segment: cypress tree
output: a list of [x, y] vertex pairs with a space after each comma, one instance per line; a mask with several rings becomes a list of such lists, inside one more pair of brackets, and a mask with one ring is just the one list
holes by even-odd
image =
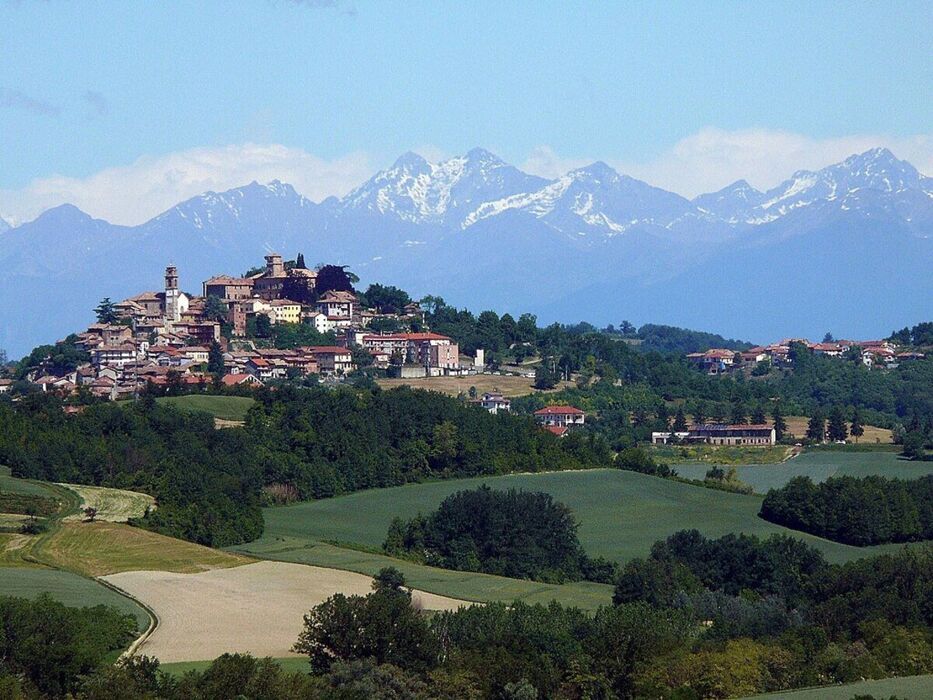
[[841, 407], [837, 406], [833, 408], [830, 414], [827, 431], [830, 441], [844, 441], [848, 434], [844, 413]]
[[858, 409], [856, 407], [853, 412], [849, 433], [855, 438], [856, 443], [858, 443], [858, 439], [864, 434], [864, 429], [862, 425]]
[[776, 435], [776, 440], [781, 441], [784, 437], [787, 427], [786, 423], [783, 417], [779, 402], [774, 404], [772, 413], [773, 425]]
[[812, 414], [809, 420], [806, 435], [808, 439], [819, 442], [823, 442], [825, 438], [825, 418], [819, 409], [816, 409]]

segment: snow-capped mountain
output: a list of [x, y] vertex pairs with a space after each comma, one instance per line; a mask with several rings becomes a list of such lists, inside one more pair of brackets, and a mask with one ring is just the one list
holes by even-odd
[[464, 155], [433, 164], [417, 154], [409, 152], [403, 155], [388, 169], [380, 172], [358, 188], [349, 193], [335, 208], [339, 214], [360, 213], [388, 216], [407, 222], [419, 224], [443, 224], [458, 220], [463, 214], [492, 199], [497, 199], [521, 192], [533, 191], [547, 184], [547, 180], [524, 173], [484, 149], [476, 148]]
[[666, 322], [763, 340], [794, 334], [822, 335], [827, 329], [867, 337], [933, 316], [933, 181], [885, 149], [874, 149], [814, 172], [803, 171], [763, 193], [743, 180], [692, 201], [627, 176], [599, 161], [551, 180], [527, 174], [480, 148], [435, 164], [409, 152], [344, 197], [313, 203], [284, 182], [253, 183], [221, 193], [209, 192], [187, 200], [138, 227], [114, 226], [64, 204], [0, 235], [0, 345], [16, 356], [86, 323], [100, 297], [120, 298], [147, 289], [158, 289], [165, 264], [178, 264], [184, 290], [198, 294], [201, 280], [220, 272], [241, 273], [274, 249], [290, 257], [301, 251], [309, 261], [347, 264], [365, 280], [405, 286], [413, 295], [432, 293], [469, 308], [538, 313], [541, 320], [616, 322], [622, 320]]

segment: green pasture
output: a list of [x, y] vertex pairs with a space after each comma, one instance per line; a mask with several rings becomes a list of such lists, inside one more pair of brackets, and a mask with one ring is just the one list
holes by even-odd
[[[191, 661], [187, 662], [177, 662], [160, 664], [159, 669], [173, 676], [179, 677], [190, 671], [197, 671], [202, 672], [210, 666], [213, 661]], [[284, 657], [284, 658], [272, 658], [285, 672], [302, 672], [310, 674], [311, 670], [310, 664], [307, 657]]]
[[0, 492], [2, 492], [25, 495], [34, 495], [48, 497], [56, 497], [55, 493], [43, 484], [27, 480], [12, 477], [9, 467], [0, 466]]
[[54, 599], [68, 606], [79, 607], [87, 607], [99, 605], [107, 605], [134, 616], [137, 620], [139, 630], [148, 628], [150, 618], [145, 610], [130, 599], [96, 581], [65, 571], [43, 568], [8, 568], [0, 567], [0, 595], [29, 598], [34, 598], [43, 593], [47, 593]]
[[255, 402], [253, 398], [234, 396], [206, 395], [192, 395], [169, 397], [159, 397], [157, 401], [173, 405], [181, 409], [206, 412], [221, 420], [240, 421], [245, 420], [246, 414]]
[[[861, 477], [877, 475], [903, 479], [916, 479], [933, 473], [933, 462], [916, 462], [902, 459], [895, 451], [875, 451], [853, 452], [826, 450], [807, 450], [797, 457], [778, 464], [751, 464], [734, 467], [740, 480], [750, 485], [759, 493], [765, 493], [772, 488], [779, 488], [796, 476], [809, 476], [816, 484], [834, 476], [846, 476]], [[693, 479], [702, 479], [711, 465], [707, 464], [679, 464], [674, 466], [680, 476]]]
[[933, 697], [933, 674], [876, 680], [869, 680], [848, 684], [779, 692], [753, 696], [757, 700], [848, 700], [859, 695], [871, 695], [879, 699], [894, 696], [904, 700], [924, 700]]
[[393, 559], [378, 553], [392, 517], [407, 518], [432, 511], [450, 493], [484, 484], [499, 489], [516, 488], [548, 492], [571, 508], [579, 522], [579, 536], [586, 552], [620, 562], [648, 554], [653, 543], [679, 530], [695, 528], [711, 537], [740, 532], [766, 537], [773, 533], [792, 534], [819, 549], [832, 563], [897, 549], [899, 545], [859, 548], [836, 543], [774, 525], [757, 517], [762, 497], [728, 493], [626, 471], [596, 470], [591, 471], [512, 475], [436, 482], [360, 492], [335, 498], [264, 509], [265, 527], [263, 538], [233, 549], [262, 558], [283, 560], [373, 574], [382, 566], [392, 564], [403, 571], [411, 585], [428, 591], [469, 600], [511, 600], [544, 601], [552, 599], [589, 608], [610, 601], [610, 586], [586, 583], [557, 586], [465, 572], [446, 571]]

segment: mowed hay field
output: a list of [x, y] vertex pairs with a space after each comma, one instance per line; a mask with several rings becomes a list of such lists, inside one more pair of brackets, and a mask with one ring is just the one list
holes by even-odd
[[[77, 493], [81, 500], [80, 509], [91, 507], [97, 509], [95, 519], [110, 522], [125, 522], [131, 518], [142, 517], [148, 508], [153, 507], [155, 500], [152, 496], [137, 492], [111, 488], [63, 483], [58, 484]], [[81, 520], [85, 517], [82, 512], [65, 517], [65, 521]]]
[[[508, 375], [492, 375], [482, 374], [460, 377], [454, 376], [419, 378], [392, 378], [378, 379], [377, 384], [384, 389], [388, 389], [403, 386], [434, 391], [457, 397], [461, 393], [467, 394], [471, 386], [476, 388], [478, 396], [488, 392], [497, 391], [508, 397], [522, 396], [536, 392], [533, 386], [534, 379]], [[556, 391], [565, 386], [572, 386], [571, 382], [562, 382], [552, 391]]]
[[189, 573], [239, 566], [251, 562], [248, 557], [213, 549], [122, 524], [102, 522], [87, 523], [67, 522], [43, 544], [42, 557], [51, 564], [94, 577], [131, 570], [161, 570], [170, 572]]
[[[759, 493], [765, 493], [772, 488], [779, 488], [796, 476], [809, 476], [816, 484], [834, 476], [845, 476], [862, 477], [874, 475], [903, 479], [916, 479], [933, 473], [933, 462], [921, 462], [902, 459], [895, 451], [847, 452], [830, 450], [808, 449], [798, 456], [783, 463], [739, 465], [735, 467], [739, 479], [750, 485]], [[711, 465], [705, 464], [678, 464], [673, 466], [681, 476], [694, 479], [702, 479]]]
[[57, 497], [56, 493], [46, 485], [28, 480], [20, 479], [12, 476], [9, 467], [4, 466], [0, 466], [0, 492], [27, 495], [35, 495], [47, 497]]
[[137, 621], [137, 627], [141, 631], [149, 627], [150, 617], [146, 610], [127, 597], [98, 582], [70, 572], [44, 568], [0, 568], [0, 594], [18, 597], [34, 598], [43, 593], [68, 606], [79, 607], [102, 605], [112, 606], [125, 613], [133, 615]]
[[[156, 657], [165, 662], [207, 660], [228, 652], [249, 652], [256, 656], [288, 657], [303, 625], [303, 614], [336, 593], [364, 595], [372, 591], [372, 578], [354, 573], [279, 562], [258, 562], [235, 568], [209, 571], [197, 574], [180, 574], [161, 571], [126, 572], [103, 577], [106, 581], [133, 596], [155, 610], [160, 623], [151, 635], [138, 649], [139, 653]], [[437, 610], [457, 609], [465, 602], [414, 590], [412, 599], [424, 609]]]
[[695, 528], [711, 538], [731, 533], [745, 533], [766, 537], [774, 533], [794, 535], [819, 549], [831, 562], [841, 562], [884, 551], [897, 550], [898, 545], [862, 548], [839, 544], [777, 526], [757, 517], [762, 498], [713, 490], [617, 469], [592, 471], [526, 474], [437, 482], [361, 492], [345, 496], [264, 510], [266, 529], [261, 539], [234, 549], [262, 558], [286, 560], [372, 573], [381, 566], [394, 564], [404, 572], [410, 584], [433, 592], [474, 600], [553, 599], [590, 608], [609, 601], [612, 587], [595, 584], [556, 586], [465, 572], [451, 572], [395, 560], [378, 553], [392, 517], [408, 518], [432, 511], [448, 494], [485, 484], [498, 489], [514, 488], [548, 492], [571, 509], [579, 523], [580, 540], [590, 556], [602, 556], [620, 562], [648, 554], [653, 543], [679, 530]]
[[[893, 442], [891, 430], [874, 426], [864, 425], [864, 434], [857, 440], [862, 444], [890, 444]], [[798, 439], [803, 439], [806, 434], [807, 426], [809, 418], [802, 416], [792, 416], [784, 418], [787, 425], [787, 432], [793, 435]], [[852, 436], [848, 436], [847, 442], [854, 444], [856, 441]]]
[[933, 675], [922, 675], [864, 681], [841, 685], [820, 687], [752, 696], [755, 700], [849, 700], [854, 697], [869, 695], [879, 698], [895, 696], [904, 700], [924, 700], [933, 697]]

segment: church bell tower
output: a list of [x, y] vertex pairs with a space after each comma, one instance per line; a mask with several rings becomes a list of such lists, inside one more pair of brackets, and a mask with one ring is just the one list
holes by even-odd
[[178, 275], [177, 268], [173, 265], [166, 267], [165, 276], [165, 319], [170, 322], [179, 322], [181, 318], [181, 312], [179, 300]]

